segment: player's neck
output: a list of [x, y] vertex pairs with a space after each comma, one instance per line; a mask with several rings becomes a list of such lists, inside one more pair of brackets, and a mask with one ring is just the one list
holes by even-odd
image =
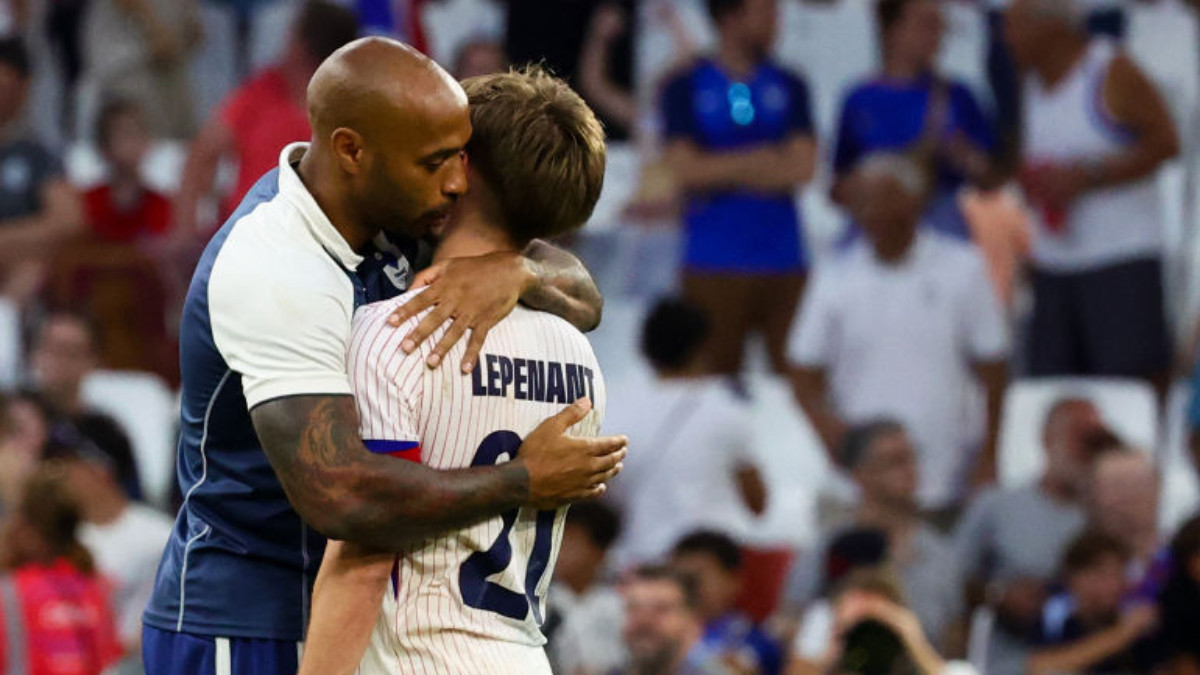
[[437, 249], [434, 260], [436, 262], [453, 258], [473, 257], [502, 252], [515, 252], [519, 249], [501, 229], [488, 222], [483, 213], [467, 204], [463, 204]]
[[320, 160], [314, 148], [310, 148], [301, 159], [297, 169], [297, 174], [321, 210], [353, 251], [360, 251], [379, 231], [368, 231], [336, 188], [330, 189], [335, 179], [327, 164]]

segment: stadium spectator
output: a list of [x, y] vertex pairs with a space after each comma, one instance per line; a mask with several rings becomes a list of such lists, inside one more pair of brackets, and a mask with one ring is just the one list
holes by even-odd
[[[135, 101], [145, 110], [152, 129], [157, 136], [188, 140], [195, 131], [195, 105], [190, 82], [190, 54], [200, 43], [202, 36], [197, 0], [88, 0], [83, 20], [83, 49], [84, 77], [96, 93], [105, 92]], [[91, 124], [91, 119], [76, 120], [85, 125]]]
[[[175, 220], [180, 237], [200, 235], [206, 241], [214, 226], [231, 213], [251, 186], [267, 171], [278, 165], [280, 151], [289, 143], [307, 139], [311, 136], [305, 104], [307, 85], [318, 65], [331, 53], [357, 36], [357, 19], [352, 11], [323, 0], [307, 0], [298, 13], [281, 60], [244, 83], [222, 103], [219, 110], [205, 124], [191, 145], [175, 204]], [[237, 163], [237, 176], [219, 211], [211, 221], [198, 223], [200, 202], [213, 193], [220, 161], [231, 156]]]
[[622, 675], [740, 675], [722, 663], [717, 656], [704, 649], [702, 644], [703, 622], [698, 613], [698, 598], [694, 581], [671, 568], [659, 566], [637, 567], [623, 587], [626, 617], [623, 634], [630, 661]]
[[752, 449], [753, 431], [748, 404], [735, 394], [726, 380], [708, 374], [703, 347], [711, 323], [699, 309], [681, 300], [662, 300], [654, 306], [642, 326], [641, 351], [654, 370], [654, 379], [610, 399], [605, 423], [623, 432], [634, 446], [653, 448], [653, 452], [633, 453], [625, 459], [623, 474], [612, 482], [610, 495], [622, 510], [624, 526], [614, 556], [618, 569], [660, 559], [680, 537], [699, 528], [726, 532], [737, 541], [743, 541], [754, 526], [754, 516], [765, 511], [767, 493]]
[[[918, 452], [919, 500], [923, 509], [952, 513], [966, 495], [974, 462], [974, 484], [988, 484], [995, 473], [995, 442], [1008, 353], [1007, 326], [979, 255], [968, 245], [919, 225], [926, 182], [919, 167], [905, 156], [884, 154], [865, 158], [856, 169], [849, 203], [866, 236], [819, 267], [792, 337], [793, 378], [797, 399], [831, 454], [838, 447], [847, 426], [886, 415], [904, 424]], [[973, 386], [983, 385], [987, 398], [984, 430], [974, 428], [970, 420], [982, 417], [971, 407]]]
[[18, 38], [0, 39], [0, 293], [20, 308], [31, 299], [41, 284], [47, 256], [52, 247], [78, 230], [82, 222], [79, 196], [65, 179], [60, 159], [24, 129], [21, 121], [31, 84], [31, 66], [29, 54], [22, 40]]
[[50, 422], [42, 414], [40, 409], [19, 397], [2, 395], [0, 399], [0, 516], [6, 515], [14, 509], [21, 494], [24, 484], [37, 468], [44, 455], [50, 432]]
[[1046, 463], [1042, 475], [1034, 482], [1018, 488], [997, 489], [983, 494], [969, 507], [956, 532], [959, 563], [965, 584], [965, 595], [970, 605], [987, 602], [996, 616], [996, 628], [988, 643], [986, 672], [1003, 675], [1023, 673], [1028, 653], [1027, 644], [1037, 625], [1040, 608], [1056, 575], [1064, 549], [1086, 524], [1084, 506], [1090, 470], [1097, 452], [1116, 443], [1094, 404], [1085, 399], [1063, 398], [1051, 404], [1041, 428]]
[[778, 644], [755, 625], [753, 621], [734, 607], [740, 593], [743, 579], [742, 556], [737, 543], [724, 534], [711, 531], [697, 531], [687, 535], [676, 543], [672, 551], [671, 566], [696, 581], [697, 612], [704, 623], [704, 632], [701, 641], [702, 648], [716, 655], [736, 671], [748, 675], [780, 675], [782, 666], [782, 654]]
[[623, 618], [623, 606], [619, 593], [604, 580], [607, 555], [620, 530], [620, 520], [616, 512], [602, 502], [591, 500], [572, 505], [564, 526], [562, 544], [554, 573], [554, 582], [549, 595], [547, 617], [543, 630], [549, 640], [548, 651], [555, 672], [564, 675], [605, 675], [624, 663], [625, 658], [620, 629]]
[[86, 191], [83, 196], [87, 224], [95, 238], [107, 242], [130, 243], [165, 234], [170, 226], [170, 204], [166, 197], [146, 185], [141, 178], [141, 166], [152, 142], [144, 107], [130, 99], [113, 98], [105, 102], [97, 119], [95, 139], [107, 169], [106, 181]]
[[1171, 570], [1166, 582], [1158, 597], [1161, 629], [1160, 634], [1161, 657], [1166, 665], [1166, 672], [1172, 675], [1185, 675], [1200, 672], [1200, 516], [1195, 516], [1186, 522], [1175, 535], [1170, 546]]
[[[622, 108], [613, 106], [607, 91], [595, 98], [596, 90], [586, 85], [587, 59], [601, 55], [588, 53], [589, 49], [604, 48], [602, 68], [609, 78], [605, 81], [623, 96], [630, 96], [633, 89], [635, 39], [639, 28], [637, 24], [637, 3], [632, 0], [579, 0], [571, 3], [558, 0], [523, 0], [519, 2], [506, 2], [506, 25], [505, 51], [514, 63], [542, 63], [549, 69], [577, 87], [597, 113], [605, 127], [607, 138], [611, 141], [627, 141], [632, 131]], [[598, 31], [596, 20], [601, 16], [608, 17], [598, 20], [608, 28]]]
[[0, 642], [0, 662], [5, 664], [6, 672], [34, 675], [99, 675], [122, 655], [105, 582], [94, 571], [93, 559], [76, 535], [81, 516], [68, 488], [63, 467], [51, 464], [42, 466], [28, 481], [16, 510], [8, 521], [1, 544], [0, 621], [5, 631]]
[[461, 81], [469, 78], [503, 71], [509, 66], [508, 60], [500, 44], [488, 38], [478, 38], [469, 41], [460, 47], [455, 57], [451, 71], [455, 78]]
[[709, 0], [708, 9], [719, 34], [716, 53], [701, 59], [665, 86], [662, 99], [666, 163], [685, 198], [683, 282], [684, 294], [712, 317], [711, 368], [717, 373], [735, 375], [741, 371], [745, 343], [750, 332], [762, 333], [773, 369], [785, 373], [787, 336], [803, 289], [810, 260], [802, 240], [795, 193], [813, 177], [816, 150], [808, 87], [803, 80], [769, 59], [776, 32], [777, 0]]
[[1136, 602], [1123, 607], [1123, 600], [1128, 588], [1125, 571], [1129, 559], [1127, 550], [1121, 541], [1097, 532], [1086, 532], [1075, 539], [1065, 552], [1061, 567], [1067, 592], [1048, 601], [1044, 610], [1036, 648], [1028, 661], [1028, 675], [1054, 675], [1060, 673], [1103, 674], [1148, 672], [1150, 666], [1147, 639], [1157, 624], [1157, 612], [1152, 603]]
[[893, 420], [877, 420], [859, 425], [846, 433], [839, 453], [841, 466], [850, 473], [858, 490], [859, 500], [847, 522], [841, 523], [826, 543], [820, 543], [800, 559], [792, 572], [786, 605], [793, 608], [809, 604], [830, 586], [827, 574], [828, 546], [839, 539], [842, 532], [868, 530], [882, 532], [886, 539], [884, 559], [897, 574], [901, 588], [931, 641], [940, 648], [948, 647], [949, 631], [961, 612], [961, 594], [948, 579], [958, 578], [955, 550], [947, 538], [921, 519], [917, 499], [917, 456], [903, 426]]
[[1088, 518], [1090, 527], [1119, 541], [1126, 549], [1130, 559], [1130, 576], [1139, 580], [1150, 573], [1161, 548], [1158, 525], [1159, 495], [1160, 490], [1158, 473], [1153, 459], [1145, 453], [1130, 449], [1117, 449], [1099, 454], [1092, 468], [1088, 499]]
[[886, 567], [859, 569], [848, 575], [835, 592], [832, 608], [821, 627], [826, 636], [821, 656], [811, 663], [794, 659], [789, 668], [789, 675], [817, 675], [821, 673], [836, 673], [840, 675], [872, 675], [886, 673], [909, 672], [924, 675], [973, 675], [977, 672], [968, 663], [945, 660], [924, 633], [918, 618], [904, 605], [904, 597], [894, 576]]
[[114, 462], [119, 482], [131, 498], [140, 499], [142, 495], [139, 476], [130, 441], [124, 429], [112, 417], [91, 407], [82, 396], [84, 382], [98, 365], [98, 337], [91, 323], [81, 315], [60, 311], [47, 315], [35, 337], [30, 355], [31, 380], [42, 401], [47, 405], [52, 449], [71, 448], [87, 444], [95, 445]]
[[630, 27], [630, 15], [616, 3], [608, 2], [597, 7], [588, 24], [580, 57], [579, 87], [591, 105], [617, 124], [627, 138], [637, 126], [639, 114], [636, 97], [631, 87], [617, 82], [611, 70], [615, 50], [621, 45]]
[[842, 105], [834, 159], [835, 180], [832, 193], [835, 202], [847, 205], [850, 178], [857, 163], [865, 157], [883, 151], [909, 154], [936, 176], [922, 223], [963, 240], [972, 236], [959, 203], [959, 190], [965, 183], [990, 184], [993, 172], [990, 157], [995, 145], [993, 129], [968, 87], [937, 72], [936, 62], [944, 29], [941, 4], [936, 0], [882, 0], [875, 5], [883, 59], [882, 72], [850, 90]]
[[119, 637], [127, 657], [127, 672], [138, 672], [141, 652], [141, 616], [153, 587], [154, 575], [174, 521], [160, 512], [137, 502], [132, 502], [118, 481], [115, 458], [107, 456], [99, 446], [76, 452], [66, 463], [70, 493], [78, 505], [83, 523], [79, 531], [79, 538], [92, 555], [98, 572], [106, 578], [110, 586]]
[[1006, 18], [1007, 36], [1017, 61], [1032, 74], [1025, 84], [1021, 183], [1033, 206], [1032, 283], [1034, 302], [1028, 342], [1028, 369], [1035, 376], [1102, 375], [1146, 378], [1164, 389], [1170, 357], [1163, 296], [1163, 216], [1155, 176], [1159, 168], [1180, 151], [1175, 127], [1162, 97], [1141, 70], [1109, 40], [1089, 38], [1083, 26], [1081, 5], [1067, 1], [1014, 0]]
[[141, 165], [152, 141], [141, 106], [129, 99], [111, 99], [105, 103], [97, 120], [97, 141], [107, 168], [107, 180], [84, 193], [84, 210], [89, 232], [67, 241], [57, 250], [44, 293], [49, 307], [76, 307], [93, 321], [102, 340], [102, 362], [113, 369], [153, 371], [169, 382], [178, 382], [177, 347], [170, 335], [167, 316], [181, 300], [190, 268], [165, 253], [171, 218], [170, 201], [146, 185], [141, 177]]

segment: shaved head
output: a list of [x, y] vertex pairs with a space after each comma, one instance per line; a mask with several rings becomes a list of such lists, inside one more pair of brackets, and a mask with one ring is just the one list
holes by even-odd
[[331, 198], [341, 204], [361, 226], [368, 239], [381, 229], [412, 238], [422, 236], [444, 219], [457, 197], [466, 190], [465, 149], [471, 130], [467, 97], [456, 81], [436, 63], [405, 44], [390, 39], [375, 37], [356, 40], [336, 51], [318, 67], [307, 88], [307, 106], [312, 132], [311, 161], [321, 166], [320, 174], [335, 176], [341, 184]]
[[406, 44], [386, 38], [371, 37], [354, 41], [336, 51], [318, 67], [307, 89], [308, 113], [314, 137], [327, 136], [340, 127], [350, 128], [367, 135], [385, 131], [401, 120], [410, 121], [426, 108], [440, 106], [467, 106], [467, 98], [460, 85], [435, 62]]

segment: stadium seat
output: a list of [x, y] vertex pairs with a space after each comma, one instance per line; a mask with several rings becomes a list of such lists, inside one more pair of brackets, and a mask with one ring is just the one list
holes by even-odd
[[1148, 452], [1154, 452], [1158, 436], [1158, 407], [1153, 389], [1143, 382], [1119, 379], [1063, 378], [1016, 380], [1010, 385], [1005, 398], [998, 448], [999, 481], [1003, 486], [1017, 487], [1039, 476], [1043, 462], [1042, 427], [1045, 414], [1054, 401], [1065, 396], [1076, 396], [1093, 400], [1114, 432], [1128, 443]]
[[138, 466], [144, 494], [151, 505], [166, 507], [174, 474], [178, 410], [176, 396], [162, 379], [150, 373], [130, 371], [106, 371], [93, 372], [84, 382], [82, 396], [88, 405], [113, 417], [128, 434]]

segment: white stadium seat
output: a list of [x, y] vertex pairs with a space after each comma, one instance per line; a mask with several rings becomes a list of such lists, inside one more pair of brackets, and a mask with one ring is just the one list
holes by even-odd
[[147, 502], [156, 506], [166, 506], [174, 473], [176, 451], [178, 408], [176, 395], [160, 377], [150, 373], [130, 371], [96, 371], [84, 381], [82, 396], [88, 405], [114, 418], [122, 427], [129, 437], [138, 466], [143, 490]]

